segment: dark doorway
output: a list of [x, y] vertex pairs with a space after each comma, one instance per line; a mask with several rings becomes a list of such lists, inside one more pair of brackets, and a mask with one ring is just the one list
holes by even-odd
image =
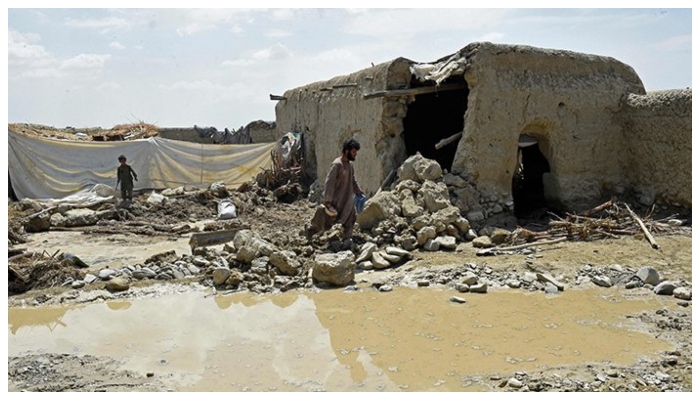
[[[528, 135], [522, 135], [519, 148], [519, 168], [513, 176], [512, 191], [514, 203], [514, 210], [516, 218], [536, 218], [535, 214], [542, 214], [547, 211], [547, 203], [544, 195], [543, 174], [551, 171], [550, 170], [549, 162], [540, 150], [539, 145], [536, 141], [523, 140], [524, 137], [531, 139]], [[525, 147], [521, 147], [524, 143]]]
[[[406, 116], [403, 121], [403, 133], [408, 157], [420, 152], [421, 156], [438, 161], [443, 169], [450, 171], [457, 148], [458, 140], [451, 143], [439, 149], [434, 148], [437, 143], [464, 130], [464, 116], [467, 110], [468, 90], [466, 83], [462, 77], [454, 77], [444, 81], [441, 85], [456, 84], [464, 84], [463, 88], [416, 95], [415, 100], [408, 105]], [[412, 87], [426, 86], [414, 80]]]

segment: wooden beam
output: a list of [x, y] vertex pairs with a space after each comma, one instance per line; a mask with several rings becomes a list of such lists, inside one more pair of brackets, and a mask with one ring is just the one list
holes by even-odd
[[286, 97], [277, 95], [270, 94], [270, 100], [277, 101], [282, 100], [286, 100]]
[[467, 84], [454, 83], [452, 84], [448, 84], [437, 86], [426, 86], [407, 89], [390, 90], [382, 91], [366, 94], [362, 97], [365, 99], [369, 99], [383, 97], [397, 97], [422, 94], [435, 93], [445, 91], [467, 89]]
[[463, 131], [453, 135], [440, 141], [435, 145], [435, 149], [439, 149], [453, 142], [458, 140], [462, 135]]
[[638, 217], [636, 213], [635, 214], [626, 203], [625, 206], [632, 217], [637, 223], [641, 228], [646, 238], [649, 242], [653, 249], [658, 250], [660, 249], [660, 247], [646, 227], [643, 221]]
[[352, 87], [356, 87], [359, 85], [356, 83], [347, 83], [345, 84], [341, 84], [333, 85], [332, 88], [341, 88]]

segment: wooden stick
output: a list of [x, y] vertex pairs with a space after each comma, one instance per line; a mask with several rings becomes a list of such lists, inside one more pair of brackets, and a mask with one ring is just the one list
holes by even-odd
[[597, 206], [594, 208], [583, 213], [582, 214], [583, 216], [588, 217], [610, 207], [617, 201], [616, 197], [613, 197], [612, 199], [602, 204]]
[[332, 86], [332, 88], [343, 88], [352, 87], [356, 87], [359, 85], [356, 83], [347, 83], [345, 84], [337, 84]]
[[34, 254], [37, 254], [32, 251], [24, 253], [21, 254], [17, 254], [16, 256], [9, 257], [7, 260], [8, 263], [18, 260], [21, 258], [29, 258], [34, 257]]
[[653, 237], [646, 227], [642, 220], [631, 210], [627, 204], [625, 204], [625, 206], [630, 214], [644, 232], [645, 236], [651, 245], [653, 249], [659, 250], [660, 246], [658, 245]]
[[439, 149], [457, 140], [461, 137], [463, 132], [459, 132], [459, 133], [453, 135], [447, 138], [441, 140], [435, 145], [435, 149]]
[[504, 251], [508, 251], [531, 247], [539, 245], [546, 245], [558, 243], [565, 241], [569, 238], [566, 237], [562, 237], [547, 241], [532, 242], [513, 246], [500, 248], [495, 248], [495, 250]]
[[365, 99], [369, 99], [381, 97], [399, 97], [404, 96], [430, 93], [434, 93], [442, 91], [465, 89], [467, 89], [467, 85], [456, 83], [458, 84], [447, 84], [439, 86], [426, 86], [407, 89], [390, 90], [382, 91], [366, 94], [362, 97]]

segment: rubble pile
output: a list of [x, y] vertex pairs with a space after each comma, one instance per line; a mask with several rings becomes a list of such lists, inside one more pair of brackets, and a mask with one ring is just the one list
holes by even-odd
[[[469, 185], [459, 177], [449, 174], [443, 177], [443, 173], [438, 163], [417, 154], [408, 158], [398, 170], [398, 180], [390, 191], [380, 191], [368, 200], [363, 211], [357, 216], [360, 229], [368, 233], [365, 237], [380, 247], [390, 245], [409, 251], [420, 249], [427, 251], [454, 250], [459, 242], [472, 240], [478, 236], [472, 229], [470, 220], [462, 216], [463, 211], [479, 203], [476, 191], [469, 191]], [[475, 213], [470, 213], [477, 221], [483, 220]], [[454, 204], [462, 205], [461, 209]]]

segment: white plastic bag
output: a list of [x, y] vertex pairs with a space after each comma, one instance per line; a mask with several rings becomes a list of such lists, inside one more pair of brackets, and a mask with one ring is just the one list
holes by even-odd
[[217, 219], [222, 220], [236, 218], [236, 207], [232, 202], [228, 201], [220, 201], [217, 206], [218, 212]]

